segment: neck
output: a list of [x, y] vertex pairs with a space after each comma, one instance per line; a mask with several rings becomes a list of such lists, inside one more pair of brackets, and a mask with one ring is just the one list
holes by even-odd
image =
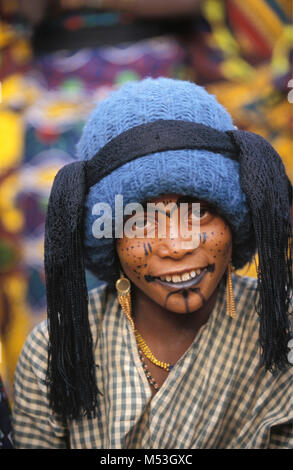
[[192, 341], [202, 325], [206, 323], [215, 305], [218, 296], [219, 286], [218, 286], [202, 308], [195, 311], [184, 314], [180, 313], [176, 313], [168, 310], [153, 301], [140, 290], [136, 286], [133, 295], [133, 316], [136, 329], [139, 331], [146, 341], [150, 338], [154, 341], [170, 343], [170, 341], [178, 343]]

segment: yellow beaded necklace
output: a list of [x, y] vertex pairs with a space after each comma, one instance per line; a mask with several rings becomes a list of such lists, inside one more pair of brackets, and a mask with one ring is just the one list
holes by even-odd
[[171, 370], [172, 370], [173, 366], [166, 362], [160, 361], [156, 358], [144, 340], [136, 328], [134, 331], [136, 338], [138, 346], [146, 357], [154, 364], [159, 367], [169, 372]]
[[134, 331], [138, 347], [149, 360], [155, 365], [169, 372], [174, 366], [168, 363], [163, 361], [159, 361], [154, 355], [138, 331], [135, 327], [132, 317], [131, 299], [130, 292], [130, 284], [129, 280], [122, 275], [116, 283], [116, 287], [118, 295], [118, 300], [126, 316], [130, 322]]

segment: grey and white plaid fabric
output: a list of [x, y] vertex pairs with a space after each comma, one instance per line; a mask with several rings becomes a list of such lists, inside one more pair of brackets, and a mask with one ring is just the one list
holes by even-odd
[[85, 418], [65, 424], [61, 423], [49, 408], [45, 381], [47, 361], [47, 326], [45, 321], [32, 331], [25, 344], [18, 363], [15, 376], [14, 437], [16, 448], [27, 448], [179, 449], [232, 448], [293, 448], [293, 366], [274, 376], [259, 366], [260, 353], [258, 343], [258, 317], [255, 312], [256, 280], [232, 275], [238, 318], [233, 319], [226, 315], [225, 284], [221, 283], [216, 305], [207, 323], [202, 327], [191, 345], [177, 363], [156, 395], [151, 399], [151, 390], [140, 361], [135, 338], [131, 326], [121, 310], [115, 293], [108, 292], [105, 284], [91, 291], [89, 297], [90, 322], [94, 341], [97, 379], [99, 390], [101, 414], [100, 418], [89, 420]]

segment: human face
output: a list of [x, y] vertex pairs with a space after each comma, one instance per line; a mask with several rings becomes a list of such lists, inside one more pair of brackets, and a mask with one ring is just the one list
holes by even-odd
[[[192, 198], [183, 197], [177, 194], [169, 194], [151, 199], [146, 202], [161, 203], [165, 206], [171, 203], [176, 203], [178, 207], [178, 216], [175, 211], [170, 217], [166, 217], [167, 225], [167, 238], [158, 238], [157, 231], [154, 237], [130, 238], [126, 236], [116, 240], [116, 248], [120, 261], [121, 266], [125, 274], [135, 286], [153, 301], [165, 309], [180, 314], [193, 312], [203, 307], [214, 292], [224, 274], [231, 257], [232, 247], [232, 238], [230, 229], [226, 221], [215, 212], [208, 203]], [[180, 225], [178, 237], [170, 238], [170, 227], [171, 217], [179, 217], [180, 205], [182, 201], [189, 202], [189, 217], [194, 216], [191, 211], [192, 207], [191, 202], [200, 202], [200, 214], [196, 214], [200, 221], [200, 244], [196, 247], [186, 247], [186, 238], [180, 234]]]

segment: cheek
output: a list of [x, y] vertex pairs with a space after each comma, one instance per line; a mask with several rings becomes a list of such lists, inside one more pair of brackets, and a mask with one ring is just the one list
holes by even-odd
[[147, 240], [133, 239], [124, 238], [116, 240], [116, 249], [118, 256], [120, 260], [121, 266], [125, 273], [127, 275], [133, 280], [141, 280], [146, 269], [152, 252], [152, 243], [145, 242]]
[[206, 247], [209, 251], [209, 253], [214, 261], [223, 262], [230, 259], [231, 256], [232, 240], [231, 232], [229, 226], [222, 220], [216, 220], [213, 225], [210, 229], [206, 231]]

